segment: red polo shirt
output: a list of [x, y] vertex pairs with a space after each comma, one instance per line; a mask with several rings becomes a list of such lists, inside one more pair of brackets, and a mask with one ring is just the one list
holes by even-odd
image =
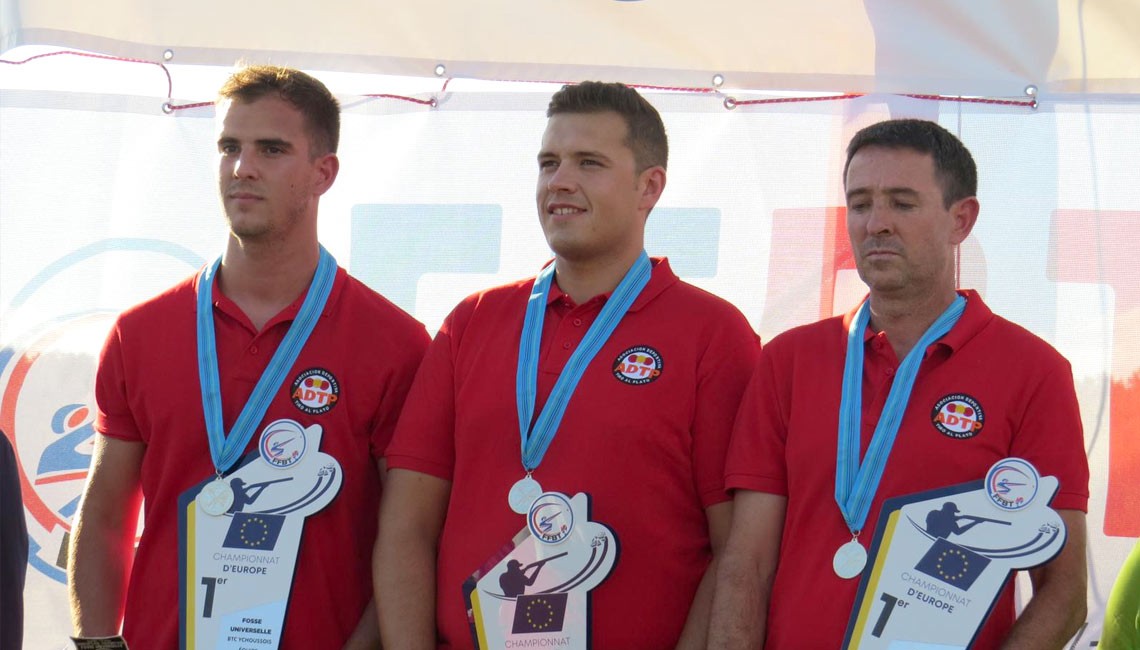
[[[966, 291], [967, 308], [953, 329], [926, 350], [901, 426], [863, 529], [867, 535], [875, 530], [884, 499], [980, 479], [996, 461], [1013, 455], [1031, 461], [1042, 475], [1057, 476], [1061, 485], [1051, 507], [1087, 511], [1089, 475], [1080, 418], [1069, 362], [1049, 345], [1026, 330], [993, 314], [975, 291]], [[848, 325], [855, 312], [790, 330], [766, 345], [738, 417], [726, 469], [728, 487], [788, 496], [779, 561], [770, 601], [766, 648], [839, 648], [842, 642], [859, 581], [840, 579], [832, 570], [831, 557], [851, 536], [834, 499], [838, 421]], [[865, 342], [860, 458], [866, 451], [900, 363], [885, 335], [868, 330]], [[935, 427], [931, 414], [941, 398], [964, 393], [981, 406], [984, 420], [970, 437], [945, 435]], [[997, 648], [1014, 621], [1013, 581], [1000, 597], [974, 648]]]
[[[320, 424], [323, 429], [321, 450], [335, 457], [343, 469], [343, 486], [331, 505], [306, 520], [281, 650], [338, 647], [349, 637], [371, 597], [370, 564], [380, 493], [376, 462], [390, 438], [404, 398], [429, 340], [423, 325], [340, 269], [319, 321], [245, 450], [255, 449], [262, 425], [287, 417], [305, 426]], [[123, 313], [113, 327], [102, 353], [96, 382], [97, 416], [94, 428], [101, 434], [146, 444], [141, 471], [145, 526], [134, 561], [127, 597], [123, 636], [133, 648], [177, 648], [179, 623], [178, 496], [214, 472], [205, 430], [196, 354], [196, 276]], [[239, 308], [214, 287], [214, 313], [224, 424], [228, 432], [300, 308], [303, 296], [267, 323], [259, 334]], [[336, 380], [306, 402], [294, 400], [294, 382], [304, 386], [305, 372], [315, 368]], [[326, 411], [330, 394], [337, 399]]]
[[[586, 370], [554, 439], [534, 476], [545, 490], [592, 495], [592, 519], [612, 527], [622, 550], [610, 577], [592, 592], [594, 647], [657, 650], [675, 645], [695, 591], [711, 556], [704, 507], [728, 500], [723, 483], [723, 462], [734, 414], [759, 352], [759, 340], [739, 311], [723, 300], [678, 280], [664, 260], [656, 262], [650, 282]], [[523, 476], [515, 385], [519, 342], [531, 279], [482, 292], [467, 298], [449, 315], [426, 356], [387, 454], [389, 467], [413, 470], [453, 481], [437, 566], [437, 619], [441, 648], [473, 648], [461, 585], [525, 526], [524, 517], [508, 509], [507, 490]], [[539, 411], [564, 365], [601, 309], [605, 295], [576, 306], [554, 284], [551, 289], [544, 322], [538, 373]]]

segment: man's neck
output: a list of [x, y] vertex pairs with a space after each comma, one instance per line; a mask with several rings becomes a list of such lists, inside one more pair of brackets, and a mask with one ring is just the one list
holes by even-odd
[[953, 287], [911, 296], [903, 296], [871, 293], [870, 301], [871, 315], [870, 327], [876, 332], [885, 332], [898, 360], [901, 362], [923, 335], [954, 300], [956, 293]]
[[559, 289], [579, 305], [583, 304], [596, 296], [612, 292], [618, 286], [641, 252], [639, 249], [633, 256], [611, 257], [599, 260], [582, 260], [576, 261], [556, 256], [556, 279]]
[[231, 235], [218, 276], [218, 288], [242, 310], [259, 332], [271, 318], [306, 292], [310, 286], [319, 258], [319, 249], [316, 241], [308, 242], [303, 246], [289, 246], [279, 242], [269, 245], [242, 243]]

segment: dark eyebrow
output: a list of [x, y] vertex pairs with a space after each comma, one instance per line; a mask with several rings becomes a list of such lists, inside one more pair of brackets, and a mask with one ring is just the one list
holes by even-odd
[[584, 158], [594, 158], [609, 161], [609, 157], [602, 153], [597, 151], [579, 151], [574, 153], [574, 157], [579, 159]]
[[283, 139], [273, 138], [269, 138], [267, 139], [260, 139], [255, 141], [255, 144], [259, 147], [263, 148], [268, 147], [275, 147], [286, 150], [293, 150], [293, 144]]
[[[287, 151], [291, 151], [295, 148], [289, 141], [277, 138], [255, 139], [255, 145], [260, 148], [271, 147], [276, 147]], [[217, 145], [220, 147], [230, 145], [238, 144], [238, 139], [231, 137], [223, 136], [218, 139]]]
[[[885, 191], [886, 194], [896, 197], [903, 196], [910, 198], [918, 198], [918, 192], [910, 188], [904, 187], [898, 187], [896, 188], [887, 188]], [[870, 194], [871, 190], [867, 188], [856, 188], [846, 192], [846, 199], [849, 201], [858, 196]]]
[[[610, 158], [601, 152], [595, 151], [576, 151], [569, 155], [572, 158], [576, 159], [591, 158], [599, 159], [609, 162]], [[559, 157], [554, 152], [543, 150], [538, 153], [537, 158], [541, 160], [542, 159], [554, 158]]]

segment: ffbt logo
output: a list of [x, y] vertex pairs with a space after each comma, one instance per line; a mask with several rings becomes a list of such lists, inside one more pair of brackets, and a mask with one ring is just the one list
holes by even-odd
[[654, 349], [648, 346], [635, 346], [624, 351], [614, 360], [613, 374], [618, 380], [631, 385], [642, 385], [655, 381], [661, 374], [663, 370], [663, 361], [661, 355]]
[[1027, 461], [1019, 458], [1011, 457], [998, 462], [990, 468], [985, 479], [985, 488], [987, 496], [993, 504], [1004, 510], [1011, 511], [1021, 510], [1029, 506], [1037, 494], [1040, 482], [1040, 476], [1035, 467]]
[[940, 399], [934, 406], [931, 416], [934, 427], [940, 432], [952, 438], [963, 439], [971, 438], [980, 433], [984, 425], [984, 412], [979, 402], [967, 394], [950, 394]]
[[332, 373], [321, 368], [311, 368], [300, 373], [292, 383], [291, 394], [294, 405], [303, 412], [312, 415], [318, 415], [329, 411], [335, 406], [339, 398], [339, 384]]

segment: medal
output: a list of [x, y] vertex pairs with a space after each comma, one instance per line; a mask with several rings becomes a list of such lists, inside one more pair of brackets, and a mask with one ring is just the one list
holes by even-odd
[[514, 483], [508, 493], [508, 502], [511, 510], [518, 514], [525, 515], [528, 513], [532, 503], [542, 494], [542, 489], [539, 483], [532, 478], [529, 473], [525, 477]]
[[849, 579], [859, 576], [862, 572], [866, 565], [868, 556], [866, 550], [856, 539], [852, 539], [838, 548], [833, 558], [833, 569], [837, 576], [844, 579]]
[[198, 501], [202, 511], [211, 516], [219, 516], [224, 514], [230, 509], [234, 502], [234, 494], [232, 488], [220, 477], [204, 486], [199, 494]]

